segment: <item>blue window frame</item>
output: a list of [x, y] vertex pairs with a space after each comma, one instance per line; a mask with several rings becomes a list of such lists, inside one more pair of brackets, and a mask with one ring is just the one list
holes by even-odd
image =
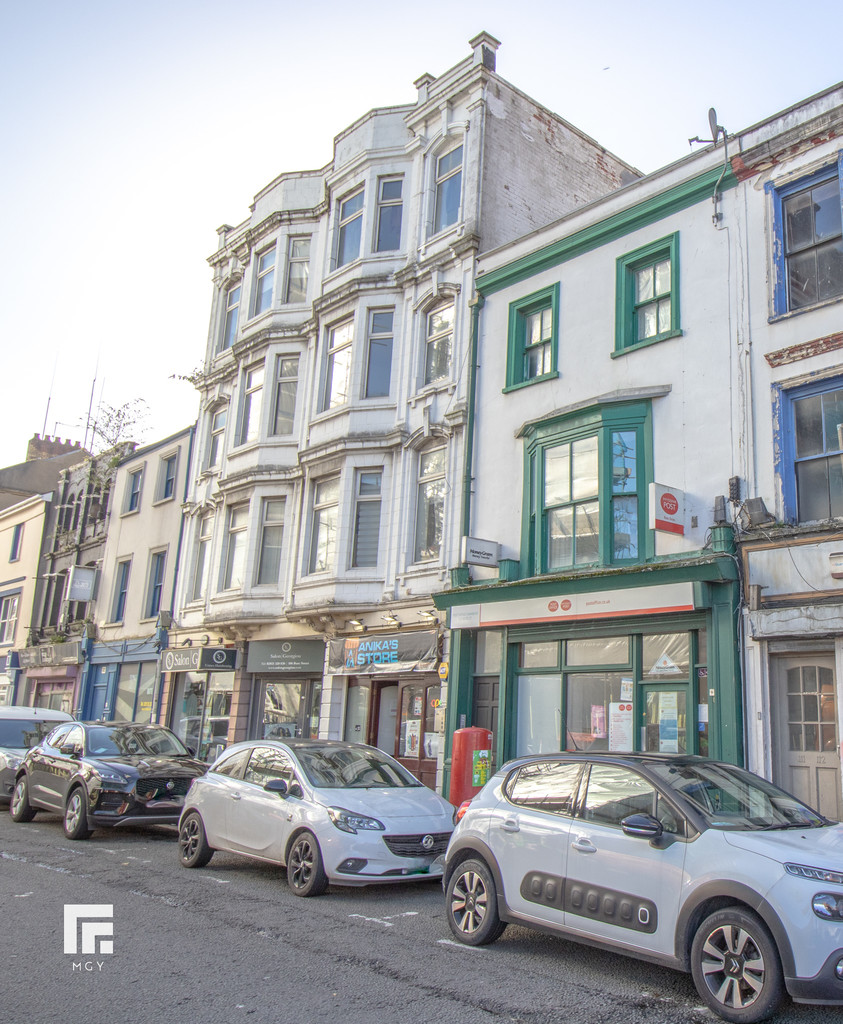
[[151, 618], [157, 616], [161, 608], [161, 601], [163, 589], [166, 551], [153, 552], [150, 558], [150, 564], [147, 597], [146, 617]]
[[19, 523], [14, 525], [12, 533], [12, 537], [9, 561], [16, 561], [20, 559], [24, 524]]
[[131, 564], [131, 559], [120, 561], [117, 565], [117, 569], [112, 614], [112, 621], [117, 622], [121, 622], [124, 618], [128, 588], [129, 576]]
[[843, 177], [843, 149], [834, 162], [809, 176], [778, 187], [771, 181], [764, 186], [773, 199], [774, 249], [774, 286], [773, 303], [775, 316], [800, 311], [843, 296], [843, 219], [840, 182]]
[[836, 377], [788, 390], [777, 388], [779, 435], [777, 449], [781, 454], [777, 468], [781, 481], [786, 520], [793, 522], [823, 521], [843, 517], [843, 377]]
[[140, 505], [141, 488], [143, 473], [143, 469], [139, 469], [130, 473], [125, 502], [125, 512], [133, 512], [138, 510]]

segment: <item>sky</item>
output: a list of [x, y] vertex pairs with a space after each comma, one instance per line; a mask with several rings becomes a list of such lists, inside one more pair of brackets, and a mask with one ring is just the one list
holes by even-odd
[[644, 5], [616, 0], [586, 6], [579, 0], [484, 0], [483, 4], [444, 0], [409, 3], [266, 0], [76, 0], [0, 1], [0, 189], [5, 237], [0, 250], [0, 467], [24, 461], [28, 439], [38, 432], [83, 442], [89, 407], [146, 403], [139, 440], [150, 444], [195, 421], [199, 395], [184, 379], [203, 362], [212, 300], [211, 272], [206, 260], [216, 248], [216, 227], [244, 221], [255, 193], [281, 172], [322, 167], [330, 161], [334, 136], [373, 107], [415, 102], [414, 80], [427, 71], [436, 77], [470, 54], [468, 40], [484, 29], [500, 40], [497, 73], [645, 173], [688, 155], [690, 136], [708, 137], [708, 107], [732, 134], [842, 80], [843, 3], [817, 0], [803, 16], [782, 0], [651, 1]]

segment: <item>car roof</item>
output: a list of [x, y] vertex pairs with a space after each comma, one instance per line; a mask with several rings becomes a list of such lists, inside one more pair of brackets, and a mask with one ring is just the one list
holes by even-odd
[[594, 762], [622, 764], [630, 766], [704, 764], [723, 764], [724, 762], [698, 755], [688, 754], [673, 754], [649, 752], [576, 751], [567, 751], [542, 754], [524, 755], [509, 761], [502, 765], [500, 771], [509, 771], [518, 766], [539, 761], [548, 762], [582, 762], [587, 761]]
[[18, 720], [41, 720], [61, 722], [74, 720], [73, 716], [69, 713], [53, 709], [40, 707], [18, 706], [0, 706], [0, 718]]

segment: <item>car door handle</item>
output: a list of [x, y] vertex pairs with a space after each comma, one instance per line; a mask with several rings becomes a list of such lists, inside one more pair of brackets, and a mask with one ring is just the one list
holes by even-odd
[[241, 799], [241, 795], [240, 794], [235, 792], [231, 794], [232, 799], [236, 800], [240, 800]]
[[592, 843], [588, 837], [584, 836], [578, 836], [574, 842], [572, 842], [572, 848], [580, 852], [587, 853], [597, 853], [597, 847]]
[[500, 824], [500, 829], [503, 831], [513, 833], [520, 831], [520, 827], [516, 819], [507, 819]]

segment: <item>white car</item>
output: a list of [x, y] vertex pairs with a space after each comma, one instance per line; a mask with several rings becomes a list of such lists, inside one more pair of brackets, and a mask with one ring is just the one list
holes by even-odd
[[299, 897], [323, 894], [328, 884], [351, 885], [440, 878], [443, 870], [443, 855], [453, 829], [455, 807], [420, 783], [401, 764], [378, 749], [360, 744], [318, 740], [292, 739], [288, 741], [258, 740], [235, 744], [225, 750], [202, 778], [195, 780], [188, 792], [179, 826], [179, 858], [184, 867], [205, 866], [215, 850], [238, 853], [285, 866], [290, 887]]
[[786, 991], [797, 1002], [843, 1005], [843, 825], [831, 822], [765, 780], [733, 766], [694, 756], [581, 753], [523, 758], [505, 765], [472, 800], [458, 810], [458, 823], [446, 853], [445, 886], [449, 927], [458, 940], [470, 945], [490, 944], [512, 922], [558, 933], [564, 937], [690, 972], [701, 998], [726, 1021], [752, 1023], [773, 1015]]

